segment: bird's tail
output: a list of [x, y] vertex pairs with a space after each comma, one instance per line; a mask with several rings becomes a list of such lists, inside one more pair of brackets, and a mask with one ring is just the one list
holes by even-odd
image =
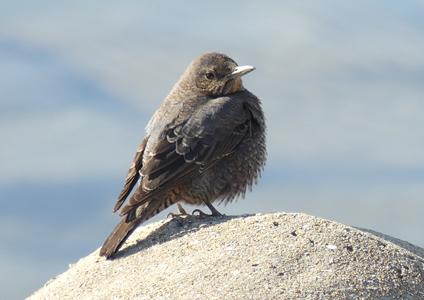
[[100, 255], [109, 258], [113, 256], [121, 245], [122, 245], [132, 232], [136, 229], [137, 225], [141, 224], [137, 218], [129, 222], [127, 220], [126, 216], [114, 229], [104, 243], [100, 251]]
[[167, 194], [164, 198], [154, 199], [145, 204], [138, 207], [128, 213], [118, 225], [114, 229], [104, 243], [101, 249], [99, 254], [108, 258], [112, 257], [123, 244], [126, 240], [137, 227], [138, 226], [159, 213], [171, 205], [177, 202], [177, 200], [173, 194], [170, 198]]

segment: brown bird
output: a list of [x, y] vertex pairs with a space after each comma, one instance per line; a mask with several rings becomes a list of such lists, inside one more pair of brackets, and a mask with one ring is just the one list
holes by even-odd
[[228, 55], [213, 52], [201, 55], [192, 62], [165, 100], [153, 116], [146, 128], [146, 137], [139, 148], [127, 175], [125, 184], [119, 196], [113, 212], [119, 210], [139, 180], [139, 185], [125, 206], [121, 210], [119, 215], [125, 217], [107, 238], [100, 251], [100, 256], [112, 257], [137, 226], [173, 204], [178, 202], [179, 213], [185, 213], [179, 202], [200, 205], [207, 205], [214, 216], [220, 213], [210, 204], [215, 201], [227, 203], [240, 195], [244, 198], [247, 186], [251, 190], [253, 182], [257, 182], [266, 161], [266, 129], [264, 116], [259, 99], [243, 87], [241, 77], [255, 69], [250, 66], [239, 67]]

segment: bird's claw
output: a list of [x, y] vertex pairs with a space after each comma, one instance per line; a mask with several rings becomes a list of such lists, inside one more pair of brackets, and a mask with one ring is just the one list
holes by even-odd
[[223, 214], [222, 214], [216, 210], [213, 206], [209, 204], [208, 206], [211, 211], [211, 214], [207, 214], [202, 211], [199, 209], [195, 209], [192, 213], [192, 215], [195, 215], [195, 213], [198, 213], [200, 217], [201, 216], [209, 216], [207, 217], [214, 216], [212, 217], [219, 216], [223, 216]]
[[192, 215], [195, 215], [195, 213], [199, 213], [199, 216], [211, 216], [205, 213], [199, 209], [195, 209], [194, 211], [193, 209]]
[[166, 218], [170, 218], [172, 219], [179, 216], [187, 215], [188, 214], [174, 213], [171, 212], [167, 214]]
[[178, 211], [178, 213], [168, 213], [167, 218], [172, 217], [170, 218], [174, 218], [180, 216], [185, 216], [189, 214], [183, 209], [183, 208], [180, 203], [177, 203]]
[[195, 215], [196, 212], [197, 214], [198, 212], [199, 216], [216, 217], [223, 216], [225, 215], [218, 212], [216, 213], [207, 214], [202, 211], [199, 209], [195, 209], [194, 211], [193, 209], [192, 215]]

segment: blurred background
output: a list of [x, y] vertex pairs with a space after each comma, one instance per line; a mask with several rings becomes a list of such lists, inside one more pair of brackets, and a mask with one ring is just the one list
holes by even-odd
[[[245, 199], [217, 209], [227, 214], [282, 212], [302, 212], [346, 224], [376, 230], [424, 248], [424, 5], [422, 1], [365, 0], [345, 1], [211, 1], [207, 2], [135, 1], [100, 1], [2, 0], [0, 15], [0, 299], [22, 299], [39, 289], [50, 279], [67, 270], [69, 265], [99, 248], [120, 218], [111, 212], [134, 154], [144, 137], [144, 127], [192, 60], [200, 54], [211, 51], [226, 52], [240, 65], [254, 65], [256, 70], [243, 78], [245, 86], [262, 100], [268, 126], [268, 162], [260, 182]], [[171, 207], [151, 221], [158, 221], [177, 208]]]

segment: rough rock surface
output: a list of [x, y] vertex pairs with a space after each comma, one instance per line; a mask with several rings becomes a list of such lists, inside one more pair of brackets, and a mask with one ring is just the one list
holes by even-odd
[[405, 242], [375, 232], [351, 227], [338, 223], [303, 214], [283, 213], [275, 213], [263, 215], [229, 216], [216, 218], [196, 216], [178, 217], [141, 227], [134, 233], [114, 259], [108, 260], [98, 257], [98, 250], [76, 263], [66, 272], [53, 279], [27, 299], [243, 299], [424, 299], [424, 250]]

